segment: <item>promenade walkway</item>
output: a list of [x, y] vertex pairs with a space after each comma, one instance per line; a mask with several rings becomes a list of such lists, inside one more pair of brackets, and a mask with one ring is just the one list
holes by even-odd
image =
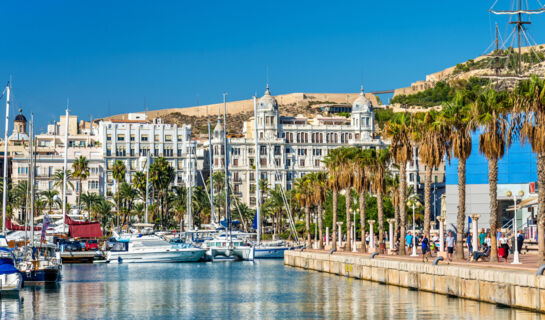
[[[529, 272], [535, 274], [538, 268], [537, 259], [537, 255], [533, 254], [520, 254], [519, 257], [520, 264], [510, 264], [513, 260], [513, 255], [510, 253], [507, 264], [503, 259], [500, 259], [501, 262], [497, 262], [497, 259], [491, 259], [491, 261], [480, 261], [478, 262], [453, 258], [452, 263], [445, 260], [438, 262], [442, 265], [447, 264], [471, 267], [484, 268], [494, 268], [500, 270], [513, 270]], [[428, 262], [423, 262], [420, 250], [417, 251], [418, 257], [414, 257], [410, 256], [412, 251], [408, 250], [408, 254], [404, 255], [393, 255], [381, 254], [376, 256], [375, 259], [401, 260], [428, 264], [432, 264], [437, 254], [433, 254], [431, 258], [428, 258]], [[351, 252], [346, 252], [341, 249], [334, 253], [334, 255], [344, 255], [353, 256], [370, 257], [370, 253]], [[307, 249], [304, 251], [312, 252], [329, 253], [329, 250], [323, 250]], [[467, 250], [465, 250], [465, 258], [469, 257]]]

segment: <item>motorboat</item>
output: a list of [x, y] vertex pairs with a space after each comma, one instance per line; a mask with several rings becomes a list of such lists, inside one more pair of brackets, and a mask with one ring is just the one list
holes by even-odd
[[0, 247], [0, 293], [5, 294], [18, 292], [21, 288], [23, 283], [23, 278], [20, 272], [16, 267], [16, 260], [14, 255], [10, 249], [4, 247]]
[[297, 247], [291, 246], [281, 239], [276, 241], [263, 241], [255, 245], [255, 259], [284, 259], [284, 252], [288, 250], [293, 250]]
[[203, 248], [206, 249], [206, 256], [208, 261], [225, 260], [225, 259], [232, 260], [239, 260], [254, 261], [254, 249], [252, 245], [244, 240], [225, 235], [222, 235], [209, 240], [204, 241]]
[[124, 263], [147, 262], [194, 262], [202, 260], [204, 258], [206, 250], [192, 246], [182, 247], [172, 244], [158, 237], [150, 236], [147, 236], [138, 238], [132, 237], [128, 239], [120, 239], [112, 243], [111, 249], [106, 253], [106, 260], [111, 263]]

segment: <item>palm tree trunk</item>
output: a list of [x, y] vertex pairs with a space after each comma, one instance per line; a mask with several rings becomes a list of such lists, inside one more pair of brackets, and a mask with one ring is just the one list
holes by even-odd
[[[395, 221], [394, 230], [394, 239], [396, 243], [399, 239], [397, 239], [398, 237], [398, 233], [400, 224], [399, 203], [396, 203], [395, 207], [394, 205], [394, 217]], [[393, 192], [397, 193], [399, 192], [399, 188], [398, 188]], [[397, 199], [399, 199], [399, 196], [396, 194]]]
[[79, 181], [78, 190], [78, 210], [81, 210], [81, 201], [82, 185], [82, 181], [80, 177]]
[[311, 243], [310, 224], [310, 209], [309, 205], [306, 205], [305, 208], [305, 222], [306, 230], [305, 230], [307, 242], [307, 248], [309, 248], [311, 247]]
[[321, 201], [318, 205], [318, 221], [319, 239], [318, 248], [319, 250], [323, 250], [323, 215], [322, 204]]
[[366, 245], [365, 229], [366, 217], [366, 197], [365, 192], [361, 192], [359, 196], [360, 221], [361, 229], [361, 247], [360, 251], [363, 253], [367, 252]]
[[337, 220], [337, 216], [338, 196], [338, 191], [335, 189], [333, 189], [332, 196], [332, 234], [331, 238], [332, 240], [332, 244], [331, 246], [332, 250], [336, 250], [337, 248], [336, 230]]
[[538, 265], [543, 265], [545, 262], [545, 153], [538, 153], [537, 163], [538, 181], [538, 186], [540, 186], [538, 189], [538, 212], [537, 216], [538, 232]]
[[117, 211], [116, 224], [117, 226], [115, 227], [119, 227], [119, 217], [121, 213], [120, 202], [120, 196], [119, 189], [118, 187], [117, 196]]
[[351, 211], [350, 213], [351, 207], [351, 197], [350, 193], [351, 189], [347, 187], [345, 197], [346, 217], [346, 237], [345, 250], [346, 252], [350, 252], [351, 246]]
[[377, 192], [377, 208], [378, 228], [379, 234], [378, 238], [379, 242], [379, 251], [382, 250], [383, 246], [382, 246], [384, 239], [384, 218], [383, 201], [382, 190], [379, 189]]
[[498, 216], [497, 211], [497, 170], [498, 168], [497, 163], [497, 159], [489, 159], [488, 165], [489, 173], [489, 183], [490, 205], [490, 214], [491, 246], [491, 254], [490, 252], [491, 261], [497, 257], [497, 242], [496, 233]]
[[459, 193], [458, 202], [457, 227], [456, 257], [458, 259], [464, 259], [463, 243], [463, 233], [465, 226], [465, 213], [466, 179], [466, 159], [459, 158], [458, 167], [458, 189]]
[[399, 195], [399, 208], [400, 222], [399, 229], [400, 227], [399, 252], [400, 255], [405, 255], [406, 253], [405, 247], [406, 225], [406, 219], [407, 215], [406, 210], [406, 163], [400, 164], [400, 172]]
[[424, 200], [425, 204], [424, 217], [424, 233], [429, 240], [430, 238], [430, 231], [431, 209], [431, 194], [432, 174], [433, 166], [427, 166], [425, 176], [425, 181]]

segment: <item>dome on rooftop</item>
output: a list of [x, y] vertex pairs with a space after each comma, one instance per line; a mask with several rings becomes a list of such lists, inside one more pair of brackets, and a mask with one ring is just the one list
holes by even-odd
[[22, 114], [22, 109], [18, 109], [19, 113], [15, 118], [14, 121], [27, 122], [27, 121], [26, 117]]
[[264, 96], [259, 99], [258, 104], [258, 108], [263, 109], [277, 109], [278, 105], [276, 100], [270, 93], [269, 87], [267, 84], [266, 90]]
[[357, 99], [353, 102], [352, 111], [352, 112], [356, 111], [363, 112], [371, 112], [373, 107], [371, 102], [367, 97], [366, 98], [364, 92], [363, 87], [362, 85], [360, 94]]

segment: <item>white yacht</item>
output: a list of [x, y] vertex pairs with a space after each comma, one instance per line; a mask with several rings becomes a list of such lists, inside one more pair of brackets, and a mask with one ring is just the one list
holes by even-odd
[[0, 294], [18, 293], [22, 286], [23, 282], [23, 278], [20, 272], [16, 267], [16, 260], [11, 250], [5, 247], [0, 247]]
[[174, 246], [170, 243], [158, 237], [147, 236], [138, 238], [122, 239], [114, 243], [112, 248], [107, 252], [106, 257], [107, 261], [111, 263], [123, 263], [146, 262], [194, 262], [203, 260], [206, 250], [194, 247], [184, 247]]
[[254, 248], [248, 243], [243, 240], [225, 235], [221, 235], [212, 239], [204, 241], [203, 248], [206, 249], [206, 259], [212, 261], [230, 259], [228, 260], [241, 260], [254, 261]]
[[255, 245], [255, 259], [279, 259], [284, 258], [284, 252], [288, 250], [293, 250], [298, 247], [288, 245], [285, 241], [281, 240], [275, 241], [263, 241]]

